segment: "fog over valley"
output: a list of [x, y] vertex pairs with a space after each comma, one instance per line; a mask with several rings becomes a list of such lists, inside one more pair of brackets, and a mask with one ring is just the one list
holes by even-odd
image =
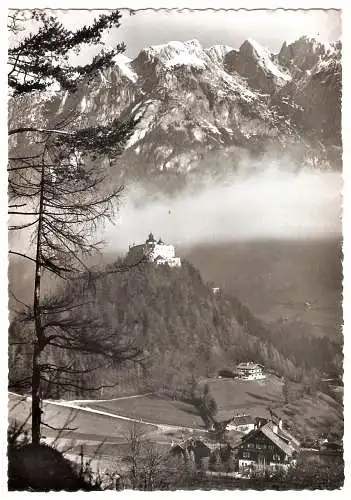
[[[203, 274], [204, 278], [233, 291], [258, 313], [280, 316], [280, 310], [273, 311], [281, 300], [290, 301], [293, 294], [298, 302], [315, 297], [316, 301], [326, 307], [332, 306], [333, 311], [328, 321], [330, 325], [334, 322], [341, 285], [341, 265], [339, 253], [341, 234], [342, 180], [341, 173], [302, 169], [297, 172], [293, 164], [282, 164], [278, 161], [250, 163], [246, 160], [236, 174], [228, 175], [220, 180], [209, 177], [206, 181], [191, 183], [172, 195], [163, 193], [145, 182], [127, 184], [121, 195], [114, 223], [101, 227], [95, 240], [105, 240], [101, 255], [93, 258], [92, 264], [110, 262], [127, 253], [129, 245], [142, 243], [150, 232], [176, 247], [176, 254], [191, 261]], [[13, 290], [21, 300], [30, 301], [32, 296], [32, 264], [16, 257], [11, 262], [10, 273], [13, 283]], [[11, 247], [16, 251], [34, 255], [35, 246], [31, 243], [31, 232], [29, 228], [17, 235], [13, 231], [10, 237]], [[46, 276], [45, 281], [47, 290], [52, 290], [56, 282]], [[256, 287], [250, 286], [255, 281]]]
[[173, 196], [165, 195], [152, 195], [141, 185], [135, 184], [127, 187], [122, 196], [116, 224], [105, 229], [104, 234], [108, 251], [124, 252], [132, 242], [144, 241], [150, 231], [154, 232], [157, 237], [161, 236], [167, 242], [183, 247], [189, 247], [201, 244], [273, 239], [309, 239], [337, 237], [341, 232], [341, 194], [342, 182], [340, 174], [315, 172], [303, 170], [297, 173], [281, 170], [278, 165], [273, 165], [262, 172], [248, 175], [234, 175], [221, 182], [207, 182], [200, 186], [185, 189]]

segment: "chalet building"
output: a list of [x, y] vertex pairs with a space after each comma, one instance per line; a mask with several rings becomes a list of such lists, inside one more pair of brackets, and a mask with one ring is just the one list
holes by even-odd
[[175, 256], [175, 249], [173, 245], [167, 245], [160, 239], [156, 242], [152, 233], [150, 233], [147, 240], [142, 244], [129, 246], [129, 249], [127, 257], [127, 262], [132, 263], [141, 261], [143, 259], [158, 265], [166, 264], [172, 267], [181, 267], [181, 259]]
[[252, 362], [245, 362], [238, 364], [235, 371], [238, 378], [242, 380], [254, 380], [263, 379], [267, 376], [263, 373], [263, 366], [259, 364]]
[[296, 463], [297, 452], [299, 451], [300, 445], [299, 441], [286, 430], [283, 426], [282, 420], [270, 419], [272, 420], [260, 419], [256, 419], [255, 428], [246, 435], [242, 437], [241, 442], [236, 448], [239, 468], [251, 467], [256, 468], [273, 468], [282, 467], [286, 468]]

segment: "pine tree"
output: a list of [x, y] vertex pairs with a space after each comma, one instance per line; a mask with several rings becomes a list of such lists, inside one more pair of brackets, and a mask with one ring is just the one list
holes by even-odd
[[[98, 319], [89, 323], [73, 314], [76, 306], [72, 300], [62, 296], [53, 300], [44, 299], [42, 291], [43, 272], [49, 272], [60, 278], [76, 281], [83, 272], [90, 280], [95, 279], [84, 263], [85, 257], [97, 251], [100, 246], [94, 235], [104, 221], [112, 220], [121, 190], [121, 186], [114, 186], [102, 159], [108, 158], [111, 167], [115, 164], [133, 130], [135, 122], [132, 117], [123, 122], [116, 119], [105, 125], [82, 125], [77, 114], [63, 117], [50, 117], [46, 124], [41, 113], [34, 114], [34, 121], [17, 112], [11, 113], [11, 108], [20, 108], [25, 99], [29, 99], [35, 112], [45, 92], [58, 85], [63, 90], [73, 93], [84, 83], [88, 84], [99, 70], [114, 65], [114, 55], [124, 50], [124, 44], [118, 44], [114, 50], [100, 52], [90, 63], [83, 66], [74, 66], [69, 62], [72, 51], [79, 52], [84, 44], [99, 45], [105, 30], [120, 25], [121, 14], [117, 11], [101, 15], [89, 26], [85, 26], [75, 31], [67, 30], [54, 16], [43, 11], [11, 11], [8, 20], [8, 28], [12, 35], [8, 56], [11, 124], [8, 133], [10, 141], [9, 174], [9, 213], [15, 222], [8, 228], [12, 231], [32, 230], [32, 240], [35, 246], [34, 255], [10, 249], [10, 253], [24, 258], [34, 263], [33, 287], [34, 291], [33, 304], [25, 309], [23, 321], [34, 324], [34, 342], [31, 338], [32, 356], [31, 391], [32, 395], [32, 442], [36, 444], [40, 442], [42, 383], [56, 380], [70, 385], [67, 374], [78, 373], [69, 363], [59, 366], [41, 362], [41, 355], [49, 346], [88, 354], [97, 354], [110, 358], [113, 363], [136, 357], [138, 350], [134, 346], [114, 344], [111, 339], [115, 337], [115, 331], [98, 338]], [[37, 31], [29, 31], [29, 26], [34, 20], [37, 24]], [[25, 219], [25, 223], [17, 223], [18, 218]], [[23, 29], [26, 33], [24, 37], [19, 37]], [[47, 378], [51, 373], [51, 381]]]

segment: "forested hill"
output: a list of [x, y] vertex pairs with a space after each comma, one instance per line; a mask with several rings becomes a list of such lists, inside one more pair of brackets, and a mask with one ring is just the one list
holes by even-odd
[[[221, 369], [232, 367], [235, 362], [250, 360], [262, 363], [282, 376], [297, 380], [306, 380], [312, 376], [311, 367], [307, 368], [292, 362], [274, 346], [274, 337], [264, 339], [265, 331], [254, 328], [250, 332], [250, 322], [254, 326], [253, 317], [247, 313], [243, 318], [243, 307], [237, 299], [213, 293], [211, 286], [204, 282], [199, 272], [189, 262], [184, 262], [181, 268], [142, 263], [124, 272], [114, 271], [118, 263], [105, 267], [105, 272], [93, 281], [72, 282], [61, 291], [66, 300], [71, 296], [74, 302], [81, 305], [64, 314], [75, 314], [89, 323], [98, 317], [102, 322], [100, 329], [103, 335], [115, 332], [115, 343], [125, 342], [127, 338], [142, 348], [142, 368], [134, 369], [131, 363], [127, 369], [118, 367], [102, 368], [97, 371], [77, 375], [75, 381], [79, 395], [85, 394], [84, 387], [110, 383], [116, 378], [137, 390], [141, 386], [154, 390], [163, 390], [174, 395], [180, 395], [192, 377], [212, 375]], [[46, 362], [62, 364], [72, 360], [81, 368], [90, 368], [94, 360], [80, 355], [75, 351], [70, 352], [50, 346], [45, 352]], [[14, 382], [22, 366], [21, 377], [30, 363], [26, 362], [23, 346], [12, 347], [10, 358], [10, 378]], [[46, 387], [50, 395], [63, 396], [62, 390]], [[13, 330], [17, 335], [23, 335], [19, 326]]]

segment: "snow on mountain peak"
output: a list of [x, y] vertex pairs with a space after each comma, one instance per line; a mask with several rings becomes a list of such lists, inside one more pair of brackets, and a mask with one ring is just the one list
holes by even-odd
[[119, 54], [115, 55], [113, 59], [117, 64], [121, 63], [126, 64], [130, 63], [133, 60], [124, 54], [122, 53]]
[[210, 48], [205, 49], [205, 52], [209, 58], [210, 58], [213, 63], [222, 65], [224, 61], [225, 56], [230, 52], [234, 50], [233, 48], [227, 45], [222, 45], [218, 44], [218, 45], [211, 46]]
[[301, 37], [314, 48], [322, 46], [325, 50], [325, 52], [334, 52], [336, 47], [337, 42], [329, 41], [328, 41], [321, 37], [318, 32], [318, 34], [314, 35], [310, 37]]
[[195, 39], [184, 42], [176, 41], [172, 41], [165, 44], [155, 45], [148, 47], [144, 52], [153, 59], [156, 58], [167, 67], [173, 67], [179, 65], [189, 65], [203, 68], [207, 65], [203, 59], [204, 54], [205, 54], [199, 41]]
[[114, 57], [114, 61], [116, 65], [120, 70], [124, 76], [125, 76], [134, 83], [137, 81], [138, 77], [129, 64], [133, 61], [131, 59], [123, 54], [118, 54]]
[[288, 44], [285, 41], [278, 55], [278, 59], [280, 63], [294, 73], [300, 71], [314, 71], [340, 62], [341, 54], [341, 41], [330, 42], [323, 40], [320, 36], [312, 37], [302, 36], [297, 40]]
[[202, 50], [202, 47], [200, 43], [197, 39], [193, 39], [185, 42], [184, 43], [185, 46], [193, 48], [197, 50]]
[[291, 76], [285, 73], [280, 69], [278, 65], [274, 63], [272, 59], [272, 55], [267, 49], [263, 47], [253, 39], [248, 39], [242, 44], [240, 48], [240, 52], [245, 53], [251, 52], [251, 55], [255, 58], [257, 63], [265, 72], [270, 74], [276, 79], [282, 83], [286, 83], [287, 81], [291, 80]]
[[193, 54], [183, 53], [181, 53], [176, 55], [170, 59], [165, 63], [166, 67], [171, 67], [183, 65], [192, 66], [200, 68], [205, 68], [206, 65], [204, 61], [200, 59], [197, 55]]

